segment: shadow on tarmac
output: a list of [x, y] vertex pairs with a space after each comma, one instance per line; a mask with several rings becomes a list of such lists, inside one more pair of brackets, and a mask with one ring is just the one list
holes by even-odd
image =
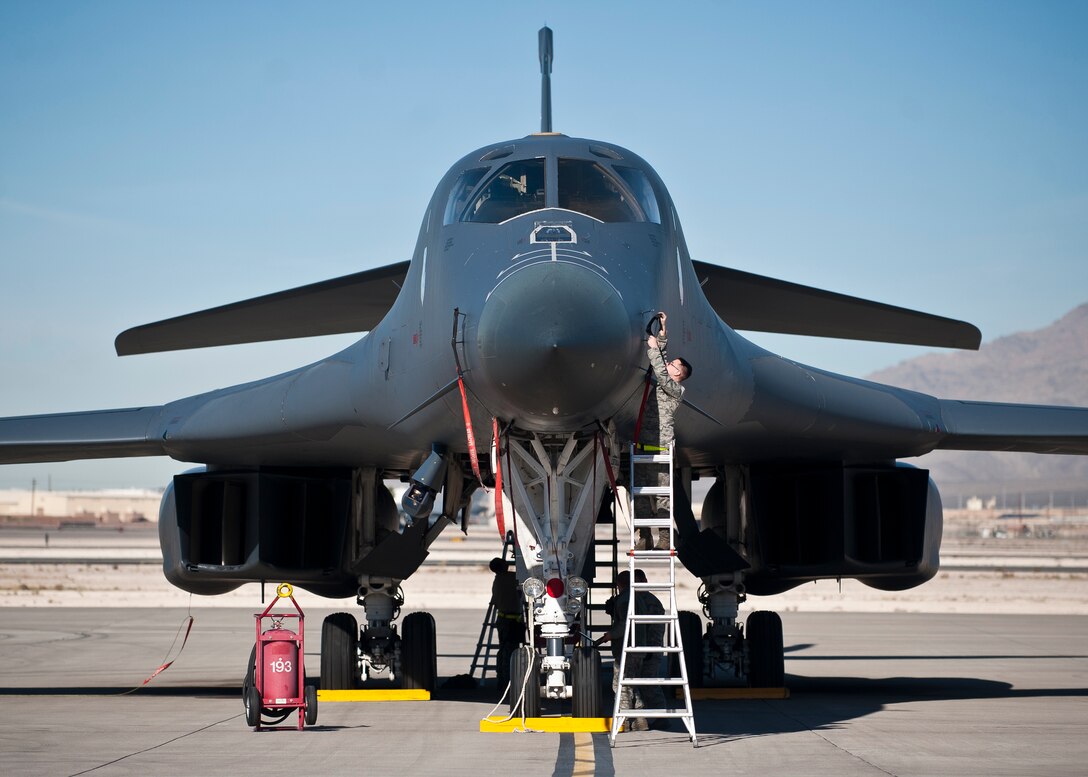
[[1010, 683], [974, 678], [950, 677], [891, 677], [887, 678], [821, 677], [816, 678], [788, 675], [785, 684], [790, 690], [790, 698], [785, 700], [738, 701], [697, 701], [694, 706], [700, 737], [700, 747], [733, 742], [742, 739], [785, 733], [835, 729], [850, 721], [878, 712], [889, 706], [903, 703], [958, 700], [1081, 697], [1088, 699], [1088, 688], [1014, 688]]

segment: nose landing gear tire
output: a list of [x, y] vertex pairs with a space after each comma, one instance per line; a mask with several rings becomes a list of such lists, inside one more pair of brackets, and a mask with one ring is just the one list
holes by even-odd
[[592, 718], [601, 717], [602, 695], [600, 675], [601, 659], [600, 652], [595, 648], [575, 648], [571, 663], [571, 680], [573, 688], [572, 717], [583, 718]]
[[[510, 663], [510, 676], [511, 680], [510, 695], [510, 710], [513, 715], [523, 711], [524, 717], [539, 717], [541, 704], [540, 691], [540, 679], [538, 669], [538, 658], [534, 650], [522, 647], [512, 655]], [[523, 685], [525, 689], [523, 698], [522, 693]]]

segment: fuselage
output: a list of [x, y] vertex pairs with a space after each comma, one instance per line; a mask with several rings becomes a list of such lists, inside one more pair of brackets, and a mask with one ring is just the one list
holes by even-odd
[[[694, 410], [677, 416], [678, 432], [689, 463], [708, 468], [725, 461], [781, 455], [783, 443], [800, 456], [830, 456], [843, 460], [882, 459], [925, 452], [937, 438], [921, 419], [930, 398], [806, 368], [762, 351], [724, 324], [701, 291], [671, 197], [656, 172], [642, 158], [616, 145], [555, 134], [541, 134], [483, 147], [462, 158], [442, 177], [425, 212], [414, 253], [397, 300], [382, 321], [357, 343], [324, 361], [266, 380], [172, 403], [163, 415], [165, 449], [177, 458], [235, 465], [379, 466], [389, 472], [414, 468], [434, 443], [466, 451], [465, 418], [455, 380], [462, 369], [477, 439], [489, 439], [492, 418], [531, 432], [566, 433], [614, 420], [623, 439], [633, 432], [646, 371], [645, 326], [656, 310], [668, 312], [669, 353], [696, 365], [686, 393]], [[828, 451], [819, 431], [840, 429], [860, 412], [859, 438]], [[827, 397], [842, 397], [849, 390], [848, 406], [837, 407]]]
[[[457, 329], [457, 356], [470, 389], [490, 414], [533, 431], [569, 431], [617, 415], [639, 389], [645, 367], [644, 330], [648, 317], [658, 310], [669, 310], [679, 340], [694, 338], [686, 303], [696, 303], [687, 251], [670, 198], [658, 176], [641, 158], [617, 146], [554, 135], [535, 135], [516, 142], [486, 147], [460, 160], [441, 181], [428, 209], [413, 264], [402, 299], [411, 307], [417, 300], [412, 287], [418, 282], [419, 318], [440, 333], [453, 332], [455, 307], [462, 317]], [[449, 342], [430, 342], [436, 357], [454, 357]], [[701, 299], [703, 319], [717, 318]]]
[[[486, 433], [492, 416], [534, 432], [569, 432], [610, 418], [633, 424], [645, 374], [645, 325], [654, 311], [667, 310], [674, 352], [692, 354], [711, 375], [736, 375], [736, 386], [718, 385], [721, 396], [744, 397], [746, 376], [720, 321], [700, 293], [672, 202], [657, 173], [637, 155], [612, 144], [547, 134], [484, 147], [459, 160], [440, 181], [425, 213], [414, 254], [398, 300], [380, 324], [360, 341], [328, 360], [253, 384], [175, 403], [179, 422], [164, 435], [175, 456], [186, 457], [186, 438], [239, 438], [239, 449], [221, 455], [250, 463], [274, 463], [279, 442], [290, 445], [294, 463], [333, 464], [373, 453], [365, 429], [394, 427], [383, 439], [379, 457], [389, 466], [389, 452], [407, 461], [436, 442], [463, 448], [464, 426], [459, 394], [447, 391], [460, 365], [478, 417], [473, 420]], [[201, 415], [222, 426], [222, 405], [237, 405], [237, 419], [263, 412], [281, 419], [281, 439], [246, 440], [245, 430], [203, 427]], [[322, 386], [321, 397], [306, 386]], [[210, 413], [205, 403], [221, 406]]]

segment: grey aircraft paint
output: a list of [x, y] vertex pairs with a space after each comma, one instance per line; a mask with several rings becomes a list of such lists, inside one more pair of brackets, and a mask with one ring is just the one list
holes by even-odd
[[[287, 373], [147, 408], [0, 419], [0, 463], [56, 461], [94, 457], [167, 455], [208, 465], [207, 472], [179, 477], [165, 496], [161, 528], [167, 578], [187, 590], [214, 594], [247, 581], [284, 577], [323, 594], [379, 602], [386, 587], [413, 574], [433, 540], [475, 489], [457, 378], [462, 369], [481, 467], [487, 474], [494, 419], [504, 439], [541, 440], [542, 461], [560, 461], [560, 441], [585, 446], [607, 433], [617, 464], [634, 432], [646, 373], [645, 328], [654, 311], [668, 311], [669, 355], [685, 357], [695, 368], [675, 423], [681, 478], [715, 478], [699, 524], [678, 512], [681, 560], [733, 602], [715, 622], [729, 640], [737, 603], [747, 593], [771, 593], [817, 578], [854, 577], [881, 588], [906, 588], [929, 580], [938, 568], [941, 502], [926, 472], [895, 463], [939, 448], [1088, 454], [1088, 409], [945, 400], [815, 369], [770, 354], [736, 333], [744, 329], [977, 349], [981, 334], [970, 324], [692, 261], [668, 189], [647, 162], [621, 146], [547, 131], [477, 149], [454, 164], [438, 184], [424, 214], [412, 260], [132, 329], [116, 338], [119, 355], [365, 330], [361, 340], [329, 358]], [[446, 515], [402, 528], [381, 478], [410, 478], [432, 451], [446, 463], [440, 483], [423, 483], [424, 491], [445, 488]], [[528, 544], [518, 566], [521, 578], [551, 562]], [[599, 489], [581, 509], [592, 519], [606, 494], [595, 462], [589, 471]], [[542, 108], [550, 131], [550, 100], [545, 81]]]

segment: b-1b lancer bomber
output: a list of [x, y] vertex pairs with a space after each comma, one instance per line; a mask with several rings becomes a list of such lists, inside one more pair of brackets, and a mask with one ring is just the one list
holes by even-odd
[[[742, 272], [691, 259], [670, 193], [650, 164], [624, 147], [552, 132], [550, 31], [544, 29], [541, 132], [475, 149], [454, 164], [439, 182], [425, 210], [412, 260], [128, 329], [115, 339], [119, 356], [350, 332], [365, 333], [357, 342], [328, 358], [286, 373], [156, 406], [0, 419], [0, 463], [162, 455], [206, 465], [175, 477], [162, 498], [159, 529], [166, 578], [184, 591], [213, 596], [250, 582], [283, 580], [332, 599], [356, 596], [365, 618], [342, 611], [323, 624], [321, 681], [324, 688], [350, 688], [375, 672], [391, 671], [407, 688], [432, 688], [435, 682], [436, 626], [427, 612], [396, 619], [405, 599], [400, 585], [417, 571], [442, 529], [464, 519], [472, 492], [484, 487], [500, 490], [501, 530], [514, 533], [516, 568], [534, 631], [534, 657], [514, 667], [530, 697], [575, 700], [575, 714], [595, 714], [600, 693], [578, 688], [597, 679], [575, 647], [584, 631], [587, 566], [596, 524], [615, 502], [612, 479], [622, 479], [646, 384], [646, 325], [657, 311], [666, 311], [674, 349], [695, 367], [675, 417], [675, 504], [677, 557], [703, 584], [702, 600], [709, 622], [681, 618], [691, 684], [728, 680], [759, 686], [782, 682], [781, 620], [766, 611], [742, 627], [737, 608], [746, 597], [773, 594], [816, 579], [854, 578], [879, 589], [911, 589], [938, 572], [943, 506], [928, 472], [899, 461], [939, 449], [1088, 454], [1088, 409], [947, 400], [809, 367], [772, 354], [737, 334], [744, 330], [975, 349], [981, 333], [967, 323]], [[697, 522], [689, 503], [691, 481], [713, 479]], [[400, 510], [384, 481], [398, 478], [409, 484]]]

